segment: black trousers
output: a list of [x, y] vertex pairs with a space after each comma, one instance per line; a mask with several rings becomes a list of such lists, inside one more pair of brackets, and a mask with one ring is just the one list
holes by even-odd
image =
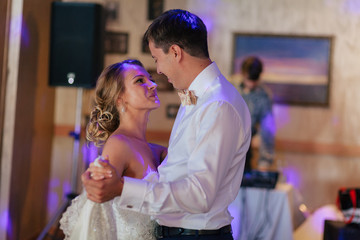
[[162, 238], [158, 238], [158, 240], [233, 240], [233, 238], [232, 233], [221, 233], [223, 234], [209, 235], [204, 235], [194, 236], [196, 235], [189, 236], [183, 235], [179, 236], [175, 236]]

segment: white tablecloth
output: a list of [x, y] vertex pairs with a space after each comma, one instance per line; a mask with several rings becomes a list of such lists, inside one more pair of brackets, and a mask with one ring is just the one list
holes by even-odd
[[236, 199], [229, 207], [229, 211], [234, 218], [231, 225], [232, 225], [234, 240], [287, 240], [292, 240], [294, 227], [293, 222], [294, 215], [293, 212], [293, 188], [290, 184], [278, 183], [275, 189], [251, 188], [241, 188]]

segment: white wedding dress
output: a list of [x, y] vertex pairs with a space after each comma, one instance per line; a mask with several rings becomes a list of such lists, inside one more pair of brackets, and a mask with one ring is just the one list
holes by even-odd
[[155, 221], [151, 220], [150, 216], [132, 211], [117, 208], [116, 204], [119, 198], [100, 204], [87, 199], [85, 191], [83, 193], [74, 199], [71, 204], [63, 215], [60, 221], [60, 227], [64, 232], [66, 240], [149, 240], [154, 240], [156, 239], [154, 235]]

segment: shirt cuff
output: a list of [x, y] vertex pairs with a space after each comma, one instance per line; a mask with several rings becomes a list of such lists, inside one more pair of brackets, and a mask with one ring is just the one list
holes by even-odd
[[143, 204], [145, 195], [146, 193], [148, 182], [140, 179], [137, 179], [128, 177], [124, 177], [124, 185], [122, 193], [118, 203], [121, 208], [125, 208], [126, 209], [135, 211], [140, 212], [141, 208]]

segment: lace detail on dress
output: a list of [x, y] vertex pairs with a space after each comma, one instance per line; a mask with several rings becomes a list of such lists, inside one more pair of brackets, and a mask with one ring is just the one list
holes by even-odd
[[117, 235], [118, 239], [128, 239], [151, 240], [155, 240], [154, 232], [155, 228], [155, 221], [151, 220], [151, 216], [125, 209], [118, 208], [116, 203], [120, 198], [118, 197], [113, 200], [113, 209], [115, 217], [117, 224]]
[[79, 217], [81, 209], [83, 208], [87, 199], [84, 191], [83, 193], [72, 200], [71, 204], [63, 214], [61, 219], [60, 220], [60, 228], [63, 232], [65, 236], [65, 239], [69, 239], [69, 237]]
[[117, 199], [100, 204], [87, 200], [85, 192], [73, 200], [71, 204], [63, 215], [60, 221], [60, 227], [64, 232], [66, 240], [85, 239], [89, 240], [96, 239], [113, 240], [111, 239], [126, 240], [132, 239], [143, 240], [155, 240], [154, 234], [155, 222], [151, 220], [150, 216], [124, 209], [118, 209], [115, 203]]

